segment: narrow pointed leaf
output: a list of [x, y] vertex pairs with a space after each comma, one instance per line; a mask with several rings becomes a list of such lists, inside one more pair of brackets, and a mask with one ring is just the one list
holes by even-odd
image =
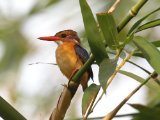
[[94, 101], [100, 89], [100, 86], [95, 84], [91, 84], [84, 92], [82, 102], [82, 115], [84, 116], [88, 109], [88, 108], [91, 104], [92, 101], [93, 103], [93, 99]]
[[160, 114], [159, 116], [160, 110], [160, 108], [156, 107], [150, 107], [139, 104], [129, 104], [129, 105], [139, 111], [140, 112], [132, 116], [133, 118], [133, 120], [160, 120]]
[[160, 51], [151, 43], [144, 38], [138, 36], [136, 37], [135, 37], [133, 41], [138, 48], [139, 48], [146, 59], [155, 70], [159, 75], [160, 73]]
[[127, 104], [134, 108], [138, 110], [138, 111], [142, 111], [150, 109], [149, 108], [149, 107], [139, 104]]
[[28, 120], [23, 116], [14, 108], [6, 101], [0, 96], [0, 119], [1, 117], [5, 120]]
[[[137, 51], [132, 55], [135, 56], [144, 58], [144, 56], [140, 50]], [[156, 47], [160, 47], [160, 40], [156, 40], [157, 41], [150, 42]]]
[[159, 40], [152, 42], [153, 45], [157, 47], [160, 47], [160, 40]]
[[[133, 73], [122, 70], [120, 70], [119, 73], [120, 73], [129, 77], [130, 77], [139, 82], [142, 83], [146, 80], [141, 77], [137, 75], [136, 75]], [[160, 87], [155, 81], [151, 80], [147, 82], [146, 85], [147, 87], [155, 92], [160, 92]]]
[[114, 72], [116, 68], [117, 64], [117, 58], [116, 60], [104, 59], [101, 63], [99, 69], [99, 80], [100, 84], [102, 87], [105, 93], [107, 86], [106, 87], [107, 83], [108, 80]]
[[92, 12], [87, 2], [85, 1], [87, 0], [79, 0], [80, 4], [81, 10], [82, 15], [85, 29], [88, 40], [89, 46], [90, 44], [91, 51], [93, 54], [95, 58], [98, 63], [99, 64], [103, 59], [107, 57], [108, 59], [107, 51], [106, 53], [105, 45], [103, 41], [102, 37], [97, 27], [97, 24], [94, 17]]
[[160, 19], [156, 19], [158, 20], [151, 21], [139, 27], [136, 31], [137, 32], [147, 29], [155, 27], [160, 25]]
[[145, 58], [143, 54], [141, 53], [143, 52], [138, 51], [134, 53], [133, 56], [142, 57], [140, 58]]
[[131, 28], [128, 33], [128, 35], [129, 35], [136, 30], [143, 21], [151, 15], [156, 12], [160, 10], [160, 8], [157, 8], [157, 9], [151, 12], [136, 22]]
[[99, 25], [101, 29], [103, 34], [106, 41], [106, 43], [110, 48], [115, 49], [118, 45], [118, 33], [115, 21], [112, 15], [113, 14], [103, 13], [98, 13], [97, 16], [97, 20], [98, 18]]

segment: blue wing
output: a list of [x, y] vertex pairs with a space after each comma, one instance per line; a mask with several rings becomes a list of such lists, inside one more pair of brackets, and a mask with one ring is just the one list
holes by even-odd
[[[84, 63], [89, 59], [89, 55], [87, 51], [82, 47], [81, 46], [76, 44], [74, 48], [75, 48], [76, 54], [79, 56], [83, 63]], [[93, 79], [93, 73], [91, 67], [88, 69], [89, 76]]]

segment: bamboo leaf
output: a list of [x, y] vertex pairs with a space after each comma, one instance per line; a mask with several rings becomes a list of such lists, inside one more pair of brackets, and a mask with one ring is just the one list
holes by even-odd
[[25, 116], [23, 116], [15, 109], [7, 102], [0, 96], [0, 117], [1, 117], [5, 120], [25, 120], [27, 119], [23, 117]]
[[142, 57], [140, 58], [145, 58], [143, 54], [141, 53], [143, 52], [138, 51], [134, 53], [133, 56]]
[[87, 2], [85, 1], [87, 0], [79, 0], [80, 4], [81, 10], [82, 15], [85, 29], [88, 40], [89, 46], [90, 44], [91, 51], [93, 54], [98, 64], [100, 64], [103, 59], [107, 57], [108, 59], [108, 57], [105, 47], [105, 43], [104, 45], [102, 37], [97, 27], [97, 24], [95, 20], [92, 12]]
[[146, 23], [138, 28], [136, 31], [137, 32], [147, 29], [155, 27], [160, 25], [160, 19], [156, 19], [158, 20], [151, 21], [147, 23]]
[[128, 35], [129, 35], [135, 31], [133, 30], [136, 30], [139, 25], [147, 18], [154, 13], [160, 10], [160, 8], [157, 8], [157, 9], [151, 12], [136, 22], [131, 28], [128, 33]]
[[139, 111], [140, 112], [132, 116], [133, 118], [133, 120], [152, 120], [150, 119], [155, 120], [159, 120], [160, 118], [159, 114], [160, 112], [160, 108], [158, 107], [150, 107], [139, 104], [129, 104], [129, 105]]
[[160, 63], [159, 65], [160, 61], [160, 51], [151, 43], [144, 38], [138, 36], [136, 37], [135, 37], [133, 41], [138, 48], [139, 48], [146, 59], [155, 70], [159, 75], [160, 73]]
[[[140, 50], [138, 50], [132, 55], [135, 56], [144, 58], [144, 56]], [[157, 41], [150, 42], [156, 47], [160, 47], [160, 40], [156, 40]]]
[[160, 47], [160, 40], [159, 40], [152, 42], [153, 45], [157, 47]]
[[105, 39], [106, 40], [106, 44], [112, 49], [118, 48], [116, 47], [119, 45], [118, 42], [119, 41], [118, 38], [118, 33], [115, 21], [112, 15], [113, 14], [103, 13], [98, 13], [97, 16], [97, 20], [98, 18], [99, 25], [101, 29]]
[[[142, 83], [146, 80], [141, 77], [130, 72], [124, 71], [125, 70], [120, 70], [119, 73], [120, 73], [129, 77], [130, 77], [139, 82]], [[147, 87], [155, 92], [160, 92], [160, 87], [155, 81], [151, 80], [147, 82], [146, 85]]]
[[86, 112], [87, 112], [89, 107], [95, 99], [100, 89], [100, 86], [95, 84], [92, 84], [87, 88], [86, 89], [84, 92], [82, 102], [82, 115], [84, 116]]
[[116, 68], [117, 64], [117, 61], [118, 59], [115, 60], [105, 59], [101, 62], [99, 69], [99, 80], [100, 84], [102, 87], [105, 93], [107, 86], [106, 85], [108, 84], [106, 84], [108, 80], [114, 72]]

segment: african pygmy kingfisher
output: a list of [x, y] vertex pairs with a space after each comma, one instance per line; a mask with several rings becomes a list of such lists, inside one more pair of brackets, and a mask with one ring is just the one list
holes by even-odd
[[[80, 40], [76, 32], [72, 30], [63, 30], [65, 31], [61, 31], [55, 34], [55, 36], [52, 36], [40, 37], [37, 39], [49, 41], [54, 41], [58, 43], [58, 47], [56, 50], [56, 58], [57, 64], [59, 67], [62, 73], [70, 80], [71, 80], [73, 76], [83, 65], [89, 58], [89, 54], [88, 53], [80, 44]], [[85, 72], [81, 78], [81, 82], [80, 82], [82, 86], [83, 90], [83, 91], [87, 88], [87, 84], [90, 77], [93, 78], [93, 75], [91, 67], [90, 67], [87, 72]]]

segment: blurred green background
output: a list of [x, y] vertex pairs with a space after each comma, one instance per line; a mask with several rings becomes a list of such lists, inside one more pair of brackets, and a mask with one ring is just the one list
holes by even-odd
[[[57, 66], [46, 64], [38, 64], [28, 65], [36, 62], [55, 63], [55, 54], [56, 44], [40, 41], [37, 40], [37, 37], [47, 35], [53, 35], [57, 32], [66, 29], [73, 29], [78, 32], [79, 36], [83, 41], [85, 39], [83, 23], [81, 16], [79, 4], [78, 0], [9, 0], [0, 0], [0, 95], [11, 104], [27, 118], [34, 120], [47, 120], [52, 110], [56, 104], [59, 95], [62, 89], [63, 88], [61, 84], [65, 84], [67, 82], [66, 78], [62, 75]], [[117, 82], [113, 82], [113, 89], [108, 90], [108, 95], [111, 94], [111, 98], [104, 97], [104, 99], [97, 108], [92, 116], [98, 116], [105, 115], [108, 111], [107, 109], [111, 110], [122, 98], [128, 94], [123, 91], [129, 92], [138, 84], [136, 81], [130, 80], [132, 82], [127, 82], [124, 80], [122, 80]], [[160, 0], [149, 0], [147, 4], [143, 8], [140, 12], [122, 32], [121, 36], [122, 41], [127, 31], [133, 23], [144, 15], [160, 6]], [[116, 10], [114, 14], [117, 24], [118, 24], [128, 12], [129, 10], [138, 0], [122, 0], [119, 6]], [[105, 11], [110, 7], [115, 0], [88, 0], [89, 3], [94, 13]], [[71, 117], [81, 116], [81, 110], [80, 112], [81, 105], [80, 105], [82, 93], [81, 89], [80, 89], [74, 99], [67, 115], [67, 116]], [[144, 32], [140, 32], [139, 34], [147, 37], [153, 40], [160, 39], [160, 33], [159, 35], [160, 28], [156, 27], [156, 28], [147, 30]], [[139, 94], [132, 99], [132, 102], [138, 102], [147, 103], [146, 97], [141, 95], [147, 93], [145, 87]], [[103, 106], [106, 99], [113, 101], [113, 106], [105, 106], [108, 108], [103, 112], [99, 113], [99, 109]], [[144, 62], [144, 67], [152, 72], [152, 69], [146, 62], [141, 59], [133, 58], [138, 64]], [[97, 73], [98, 67], [93, 65], [93, 68], [95, 73], [94, 78], [97, 83]], [[153, 14], [146, 22], [155, 18], [159, 18], [158, 14]], [[146, 77], [146, 74], [141, 71], [141, 74], [138, 69], [136, 72], [142, 76]], [[125, 68], [130, 70], [134, 67], [128, 64]], [[125, 77], [118, 75], [117, 79], [126, 79]], [[121, 99], [115, 100], [118, 95], [120, 95]], [[84, 41], [82, 44], [86, 47], [88, 46]], [[124, 87], [125, 85], [131, 86], [129, 89]]]

